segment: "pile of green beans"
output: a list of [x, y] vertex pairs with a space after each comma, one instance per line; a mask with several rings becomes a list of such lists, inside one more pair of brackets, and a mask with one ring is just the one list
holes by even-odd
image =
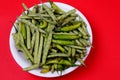
[[80, 19], [76, 19], [79, 17], [75, 12], [77, 11], [75, 9], [69, 10], [71, 11], [66, 12], [58, 7], [56, 4], [50, 1], [50, 3], [51, 7], [48, 7], [48, 6], [44, 4], [40, 5], [35, 5], [31, 11], [24, 3], [22, 4], [26, 12], [23, 12], [23, 13], [19, 18], [17, 22], [16, 22], [14, 26], [16, 32], [12, 34], [17, 48], [19, 51], [23, 52], [24, 57], [31, 63], [31, 66], [29, 66], [23, 69], [23, 70], [27, 71], [32, 70], [38, 68], [42, 68], [41, 73], [46, 73], [50, 71], [52, 72], [52, 73], [56, 71], [60, 71], [62, 75], [62, 71], [70, 67], [75, 66], [80, 66], [75, 62], [78, 61], [82, 64], [79, 65], [85, 65], [83, 59], [86, 55], [87, 50], [86, 48], [91, 46], [91, 44], [89, 40], [90, 36], [87, 30], [86, 25], [84, 21]]

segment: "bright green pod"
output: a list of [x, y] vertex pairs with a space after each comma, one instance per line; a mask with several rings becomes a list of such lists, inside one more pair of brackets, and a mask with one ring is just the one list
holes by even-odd
[[60, 31], [69, 31], [74, 30], [78, 28], [79, 28], [81, 23], [77, 23], [75, 24], [70, 26], [66, 26], [60, 29]]

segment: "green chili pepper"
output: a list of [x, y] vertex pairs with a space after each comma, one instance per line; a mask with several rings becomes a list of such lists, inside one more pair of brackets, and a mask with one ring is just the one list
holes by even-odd
[[44, 20], [43, 19], [39, 26], [41, 28], [46, 28], [47, 26], [47, 22]]

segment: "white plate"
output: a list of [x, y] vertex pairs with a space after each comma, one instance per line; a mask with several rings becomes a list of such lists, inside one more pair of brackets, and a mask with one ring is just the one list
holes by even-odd
[[[10, 48], [12, 55], [17, 63], [19, 66], [20, 64], [20, 67], [24, 68], [30, 66], [30, 63], [26, 60], [21, 52], [18, 52], [17, 48], [16, 48], [12, 35], [12, 33], [16, 32], [15, 31], [13, 27], [12, 27], [10, 35], [9, 44], [10, 44]], [[40, 73], [40, 69], [34, 69], [36, 70], [32, 70], [28, 72], [30, 73], [37, 76], [46, 77], [59, 77], [60, 75], [56, 72], [53, 73], [49, 72], [45, 74]], [[91, 28], [89, 23], [85, 17], [80, 11], [76, 9], [76, 13], [80, 15], [83, 20], [86, 24], [87, 25], [87, 29], [91, 37], [90, 36], [90, 41], [92, 44], [92, 33]], [[69, 11], [70, 10], [75, 8], [67, 4], [58, 2], [55, 2], [59, 7], [65, 11]], [[71, 67], [63, 71], [62, 75], [63, 75], [67, 74], [71, 72], [77, 68], [79, 67]], [[87, 53], [85, 54], [87, 54], [85, 58], [82, 60], [85, 60], [89, 54], [91, 47], [88, 47], [87, 49]], [[51, 6], [47, 3], [44, 3], [49, 6]], [[32, 6], [31, 10], [33, 8]], [[40, 3], [39, 5], [41, 5]], [[76, 63], [78, 63], [77, 61]]]

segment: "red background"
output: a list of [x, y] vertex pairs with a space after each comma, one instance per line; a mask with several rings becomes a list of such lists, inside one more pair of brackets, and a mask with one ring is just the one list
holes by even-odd
[[23, 71], [22, 70], [17, 64], [14, 60], [11, 54], [9, 46], [9, 36], [12, 25], [10, 22], [10, 21], [14, 22], [16, 19], [16, 17], [20, 15], [23, 10], [22, 5], [21, 7], [22, 2], [26, 3], [28, 6], [29, 7], [39, 3], [39, 0], [2, 0], [4, 1], [0, 1], [0, 52], [0, 80], [46, 80], [120, 80], [120, 36], [119, 38], [120, 30], [120, 1], [118, 0], [53, 0], [56, 1], [63, 2], [71, 5], [80, 10], [87, 18], [91, 25], [93, 33], [93, 43], [94, 49], [93, 47], [90, 53], [90, 54], [85, 62], [85, 65], [86, 63], [87, 67], [80, 67], [76, 70], [69, 74], [62, 77], [49, 79], [35, 76]]

